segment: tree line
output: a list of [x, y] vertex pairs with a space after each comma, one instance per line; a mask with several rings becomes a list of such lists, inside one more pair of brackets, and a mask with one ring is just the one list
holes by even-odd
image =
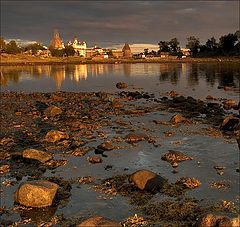
[[[220, 37], [218, 43], [215, 37], [212, 37], [207, 40], [205, 44], [201, 44], [199, 38], [198, 38], [194, 36], [187, 37], [187, 42], [186, 46], [190, 51], [190, 56], [193, 57], [204, 57], [227, 56], [240, 56], [240, 31], [236, 31], [234, 34], [232, 33], [227, 34]], [[170, 55], [175, 56], [181, 57], [183, 54], [179, 45], [180, 43], [177, 38], [173, 38], [169, 41], [160, 41], [158, 42], [159, 50], [157, 51], [153, 51], [149, 52], [149, 49], [144, 49], [144, 52], [145, 56], [151, 55], [154, 56], [158, 56], [163, 52], [168, 52]]]
[[[220, 37], [218, 43], [215, 37], [212, 37], [207, 40], [205, 44], [201, 44], [199, 38], [193, 36], [187, 37], [187, 42], [186, 46], [190, 51], [191, 57], [204, 57], [227, 56], [240, 56], [240, 32], [239, 30], [234, 33], [235, 34], [231, 33], [227, 34]], [[28, 51], [35, 55], [40, 50], [46, 50], [42, 44], [36, 43], [30, 44], [25, 47], [21, 47], [17, 45], [16, 41], [12, 40], [7, 44], [4, 39], [0, 37], [0, 51], [9, 54], [15, 54], [22, 53]], [[144, 49], [145, 56], [151, 55], [154, 56], [159, 56], [163, 52], [167, 52], [171, 55], [181, 57], [183, 54], [179, 45], [180, 43], [177, 38], [173, 38], [169, 41], [158, 41], [159, 51], [153, 51], [149, 52], [149, 49]], [[52, 56], [58, 56], [56, 57], [65, 56], [72, 56], [76, 53], [72, 46], [67, 46], [63, 49], [55, 49], [49, 46], [49, 50]]]

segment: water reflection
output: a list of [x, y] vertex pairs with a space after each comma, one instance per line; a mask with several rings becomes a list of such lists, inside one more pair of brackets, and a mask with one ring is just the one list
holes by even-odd
[[[122, 80], [145, 80], [147, 81], [142, 83], [146, 86], [147, 82], [155, 80], [154, 78], [158, 78], [161, 83], [167, 83], [176, 86], [185, 86], [189, 87], [202, 86], [233, 86], [239, 89], [240, 66], [234, 63], [228, 64], [220, 63], [222, 64], [192, 63], [187, 63], [177, 64], [174, 63], [164, 64], [151, 63], [147, 64], [100, 64], [66, 65], [17, 66], [1, 66], [0, 73], [0, 82], [2, 90], [6, 89], [17, 90], [20, 82], [23, 86], [24, 82], [28, 87], [27, 81], [42, 82], [37, 85], [40, 90], [44, 88], [43, 84], [48, 82], [48, 86], [51, 86], [48, 79], [54, 80], [55, 86], [52, 90], [60, 90], [64, 87], [68, 88], [70, 81], [78, 86], [83, 86], [80, 84], [88, 85], [93, 87], [97, 85], [99, 80], [104, 81], [112, 81], [117, 80], [114, 78], [119, 78]], [[71, 90], [70, 86], [67, 90]]]

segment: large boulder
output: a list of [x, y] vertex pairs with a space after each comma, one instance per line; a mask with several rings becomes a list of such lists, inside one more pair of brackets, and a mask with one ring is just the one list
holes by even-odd
[[53, 154], [39, 150], [33, 149], [25, 149], [22, 154], [23, 158], [34, 159], [39, 161], [43, 163], [44, 163], [52, 159], [53, 158]]
[[167, 180], [155, 173], [151, 171], [147, 170], [139, 170], [130, 175], [128, 179], [130, 183], [132, 183], [140, 189], [142, 190], [151, 191], [155, 191], [160, 189], [164, 186], [163, 185], [167, 183]]
[[48, 108], [44, 110], [44, 115], [47, 117], [54, 117], [62, 113], [62, 111], [59, 107], [55, 106], [52, 106], [48, 107]]
[[117, 222], [107, 218], [100, 216], [93, 216], [89, 218], [78, 225], [76, 226], [79, 227], [121, 227], [120, 223]]
[[55, 197], [57, 191], [59, 187], [58, 185], [52, 182], [47, 181], [43, 180], [38, 180], [40, 181], [31, 181], [20, 184], [14, 195], [15, 202], [19, 203], [22, 205], [32, 207], [44, 207], [51, 206]]
[[63, 139], [68, 139], [69, 137], [67, 133], [55, 130], [52, 130], [48, 132], [45, 137], [45, 141], [55, 143], [53, 142], [57, 142]]

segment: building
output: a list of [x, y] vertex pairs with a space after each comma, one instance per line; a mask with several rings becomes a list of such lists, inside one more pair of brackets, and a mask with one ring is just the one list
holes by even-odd
[[131, 50], [129, 44], [125, 43], [125, 44], [122, 50], [123, 54], [123, 57], [126, 58], [131, 58], [132, 56]]
[[57, 30], [56, 31], [55, 29], [53, 38], [50, 44], [50, 47], [56, 49], [63, 49], [65, 48], [63, 40], [61, 39], [59, 34]]
[[78, 40], [79, 39], [75, 36], [73, 41], [69, 41], [68, 44], [68, 46], [72, 46], [73, 47], [75, 51], [77, 56], [85, 57], [87, 56], [86, 53], [87, 45], [85, 41], [82, 41], [82, 42]]

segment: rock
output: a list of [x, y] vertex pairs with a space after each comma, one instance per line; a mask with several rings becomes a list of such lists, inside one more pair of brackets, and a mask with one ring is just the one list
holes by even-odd
[[59, 131], [53, 130], [52, 130], [48, 132], [45, 137], [45, 141], [50, 142], [57, 142], [63, 139], [68, 139], [69, 137], [67, 133]]
[[230, 99], [223, 102], [223, 104], [225, 109], [230, 109], [236, 106], [237, 106], [237, 104], [235, 100]]
[[177, 151], [169, 150], [169, 152], [165, 154], [161, 157], [162, 160], [167, 161], [173, 165], [176, 163], [188, 160], [192, 160], [193, 158], [182, 153], [183, 152]]
[[23, 158], [34, 159], [39, 161], [43, 163], [44, 163], [52, 159], [53, 158], [53, 154], [39, 150], [33, 149], [25, 149], [22, 154]]
[[208, 214], [204, 216], [199, 220], [199, 221], [197, 225], [197, 227], [216, 227], [218, 217], [217, 219], [217, 216], [216, 216], [212, 214]]
[[181, 185], [186, 188], [193, 189], [199, 187], [201, 184], [202, 183], [198, 180], [194, 178], [187, 177], [183, 177], [181, 178], [178, 180], [177, 180], [175, 184]]
[[44, 110], [44, 115], [47, 117], [54, 117], [62, 113], [62, 111], [59, 107], [55, 106], [52, 106], [48, 107], [48, 108]]
[[179, 96], [179, 92], [178, 94], [177, 92], [173, 90], [169, 92], [169, 96], [171, 97], [175, 97]]
[[76, 226], [79, 227], [121, 227], [120, 223], [117, 222], [107, 218], [100, 216], [93, 216], [89, 218], [78, 225]]
[[178, 114], [177, 114], [173, 116], [170, 121], [171, 123], [176, 124], [184, 122], [188, 121], [187, 120], [187, 119]]
[[127, 143], [134, 143], [145, 140], [146, 136], [145, 134], [137, 133], [130, 133], [124, 138]]
[[220, 129], [226, 131], [230, 131], [239, 130], [240, 128], [240, 119], [236, 117], [232, 116], [234, 115], [230, 115], [226, 117], [225, 118], [222, 123], [220, 127]]
[[117, 100], [114, 99], [112, 102], [112, 107], [118, 109], [122, 108], [123, 106], [123, 104], [122, 104]]
[[218, 173], [221, 177], [224, 173], [224, 171], [226, 167], [222, 166], [214, 166], [214, 168], [217, 172], [217, 175]]
[[211, 214], [207, 214], [200, 218], [200, 219], [197, 224], [197, 227], [239, 227], [240, 225], [240, 216], [233, 218], [229, 218], [225, 216], [219, 216]]
[[130, 175], [128, 179], [130, 183], [132, 183], [140, 189], [142, 190], [153, 191], [159, 190], [163, 185], [167, 183], [167, 180], [153, 172], [148, 170], [139, 170]]
[[115, 147], [112, 143], [111, 141], [107, 141], [97, 146], [97, 148], [105, 151], [109, 151], [115, 149]]
[[215, 100], [215, 98], [213, 96], [209, 95], [205, 98], [208, 100]]
[[20, 203], [21, 205], [33, 207], [44, 207], [51, 206], [55, 197], [57, 191], [59, 187], [58, 185], [52, 182], [47, 181], [43, 180], [38, 180], [40, 181], [31, 181], [20, 184], [20, 185], [14, 195], [15, 202]]
[[0, 174], [4, 174], [9, 172], [10, 170], [10, 165], [6, 164], [4, 164], [0, 166]]
[[127, 83], [122, 82], [118, 82], [116, 85], [117, 88], [120, 89], [124, 89], [128, 87]]
[[103, 162], [102, 161], [102, 158], [97, 156], [91, 156], [93, 157], [88, 157], [87, 159], [90, 163], [94, 164]]

